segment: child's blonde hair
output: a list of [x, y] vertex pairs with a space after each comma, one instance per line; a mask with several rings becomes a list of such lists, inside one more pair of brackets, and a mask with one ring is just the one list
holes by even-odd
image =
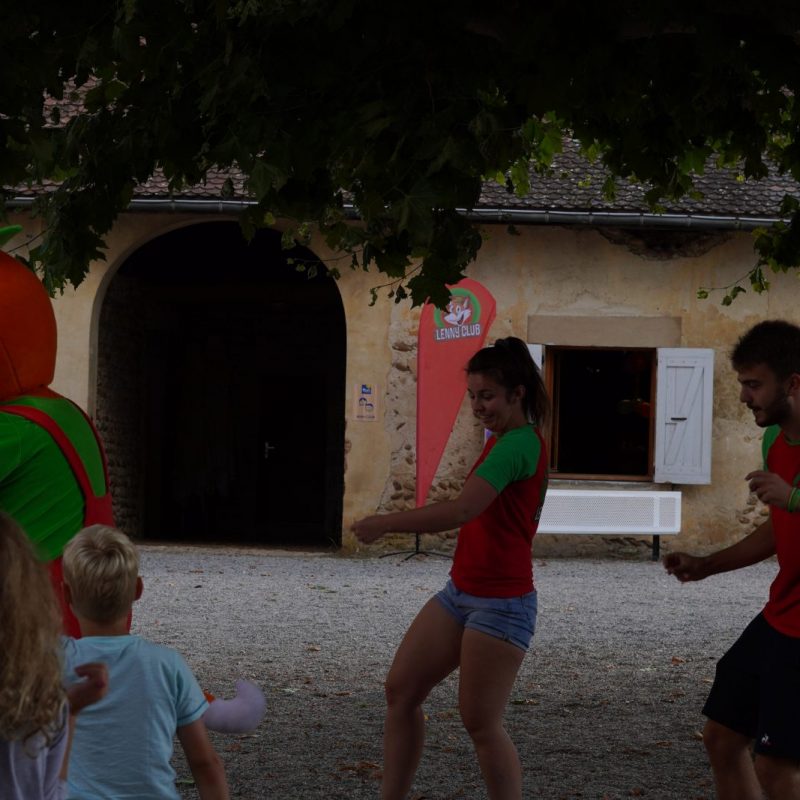
[[139, 558], [136, 549], [128, 537], [117, 529], [103, 525], [93, 525], [84, 529], [71, 539], [64, 550], [63, 565], [64, 581], [69, 586], [71, 603], [77, 615], [91, 621], [103, 623], [113, 622], [127, 615], [136, 595], [137, 580], [139, 573]]
[[32, 545], [20, 526], [7, 514], [0, 512], [0, 637], [0, 739], [8, 741], [27, 740], [37, 734], [43, 735], [48, 746], [62, 723], [62, 709], [65, 701], [60, 654], [61, 615], [46, 568], [36, 557]]

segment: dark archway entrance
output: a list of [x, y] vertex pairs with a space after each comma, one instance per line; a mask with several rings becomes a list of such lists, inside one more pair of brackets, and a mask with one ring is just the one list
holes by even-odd
[[219, 222], [186, 227], [153, 240], [130, 256], [111, 281], [101, 312], [98, 360], [97, 422], [108, 449], [118, 525], [144, 539], [263, 544], [286, 546], [338, 546], [341, 542], [344, 447], [345, 316], [337, 287], [320, 264], [318, 276], [310, 278], [286, 258], [316, 262], [309, 250], [282, 251], [278, 232], [261, 231], [247, 244], [236, 223]]

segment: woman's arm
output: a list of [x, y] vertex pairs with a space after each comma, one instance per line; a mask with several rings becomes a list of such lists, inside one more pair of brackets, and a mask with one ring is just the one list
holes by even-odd
[[494, 501], [498, 494], [497, 490], [488, 482], [473, 473], [467, 480], [461, 492], [457, 498], [403, 511], [369, 516], [353, 523], [351, 529], [362, 543], [369, 544], [389, 532], [410, 532], [414, 533], [435, 532], [455, 529], [479, 515]]

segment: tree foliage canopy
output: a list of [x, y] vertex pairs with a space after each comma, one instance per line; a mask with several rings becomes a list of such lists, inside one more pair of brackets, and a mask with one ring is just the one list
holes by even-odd
[[[737, 164], [747, 177], [764, 177], [766, 158], [800, 181], [800, 111], [795, 99], [800, 88], [800, 3], [675, 0], [548, 3], [429, 0], [113, 0], [32, 0], [0, 11], [4, 82], [0, 92], [0, 180], [7, 204], [22, 185], [50, 187], [35, 203], [46, 232], [30, 255], [52, 289], [81, 282], [91, 260], [102, 256], [103, 239], [140, 184], [160, 170], [175, 195], [218, 171], [244, 175], [246, 194], [256, 202], [241, 216], [246, 233], [281, 216], [318, 226], [331, 246], [350, 253], [355, 268], [375, 267], [396, 282], [396, 297], [443, 299], [445, 284], [457, 281], [480, 247], [480, 233], [456, 210], [474, 207], [484, 178], [498, 176], [523, 194], [532, 175], [547, 169], [564, 136], [576, 138], [588, 156], [601, 158], [614, 178], [648, 182], [651, 202], [692, 192], [692, 177], [712, 163]], [[762, 263], [782, 268], [800, 263], [800, 218], [797, 201], [786, 201], [792, 223], [766, 232], [756, 241]], [[80, 112], [63, 118], [63, 102], [80, 99]], [[362, 224], [347, 221], [347, 204], [355, 206]], [[222, 193], [235, 191], [229, 180]]]

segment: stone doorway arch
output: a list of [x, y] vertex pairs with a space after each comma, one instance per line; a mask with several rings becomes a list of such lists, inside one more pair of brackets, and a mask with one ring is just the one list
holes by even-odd
[[[101, 306], [98, 331], [96, 420], [108, 452], [116, 518], [120, 527], [141, 540], [231, 543], [292, 547], [338, 547], [341, 543], [343, 481], [346, 344], [344, 311], [337, 285], [309, 249], [282, 250], [279, 232], [263, 230], [246, 243], [236, 222], [218, 221], [190, 225], [154, 238], [133, 252], [112, 277]], [[315, 278], [297, 269], [299, 263], [317, 265]]]

